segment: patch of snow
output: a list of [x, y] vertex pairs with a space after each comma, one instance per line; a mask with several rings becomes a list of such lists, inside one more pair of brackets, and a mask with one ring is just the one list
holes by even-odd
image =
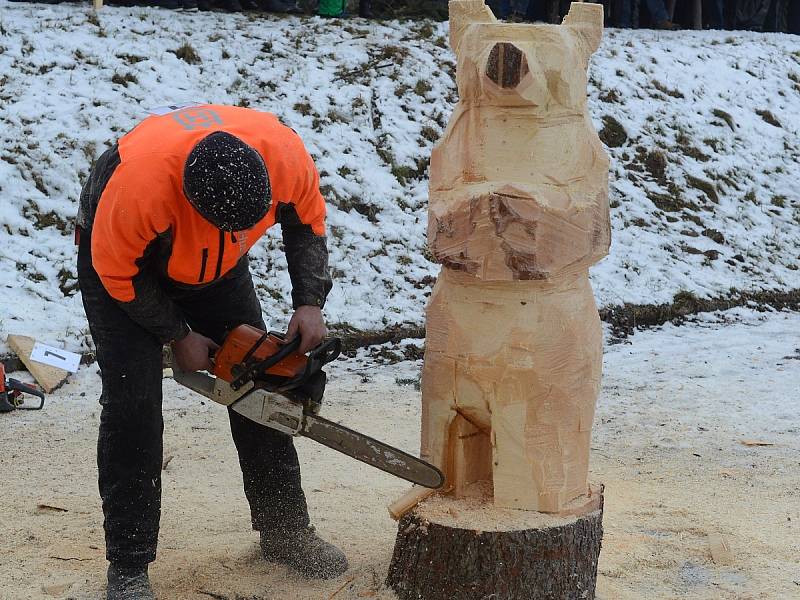
[[[110, 143], [130, 129], [154, 107], [184, 101], [241, 104], [273, 112], [300, 134], [316, 161], [329, 208], [329, 243], [335, 286], [325, 311], [329, 322], [376, 329], [403, 322], [421, 324], [432, 280], [439, 270], [425, 252], [427, 160], [456, 100], [453, 57], [446, 45], [447, 23], [336, 21], [308, 18], [169, 11], [153, 8], [106, 7], [99, 13], [74, 5], [27, 5], [0, 0], [0, 281], [0, 329], [4, 333], [25, 333], [75, 351], [91, 347], [79, 294], [75, 294], [75, 253], [71, 232], [81, 186], [92, 163]], [[609, 30], [591, 66], [590, 107], [599, 129], [610, 115], [624, 127], [629, 141], [611, 150], [613, 242], [611, 255], [594, 269], [592, 278], [600, 305], [664, 302], [683, 289], [701, 296], [723, 295], [731, 289], [800, 289], [800, 204], [796, 183], [800, 144], [800, 37], [778, 34]], [[290, 284], [276, 229], [254, 248], [251, 262], [263, 308], [275, 329], [286, 325]], [[667, 159], [663, 177], [652, 176], [645, 167], [647, 153], [662, 149]], [[190, 65], [175, 54], [187, 41], [201, 60]], [[718, 201], [697, 187], [700, 180], [712, 185]], [[681, 208], [669, 213], [669, 205], [663, 198], [677, 198]]]

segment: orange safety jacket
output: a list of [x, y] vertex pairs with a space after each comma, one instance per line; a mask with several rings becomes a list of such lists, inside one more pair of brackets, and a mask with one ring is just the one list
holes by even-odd
[[[99, 159], [83, 189], [77, 226], [91, 236], [92, 263], [108, 293], [137, 320], [164, 341], [181, 337], [189, 330], [178, 312], [162, 289], [164, 281], [180, 286], [208, 285], [232, 270], [267, 229], [282, 219], [285, 239], [287, 228], [306, 228], [308, 235], [293, 240], [297, 261], [289, 265], [295, 305], [310, 304], [322, 306], [330, 288], [325, 245], [325, 203], [319, 191], [319, 175], [299, 136], [271, 114], [250, 109], [216, 105], [202, 105], [183, 108], [145, 119]], [[184, 195], [183, 174], [186, 159], [197, 142], [214, 131], [224, 131], [236, 136], [261, 153], [269, 175], [273, 202], [267, 214], [249, 230], [230, 233], [222, 231], [201, 216]], [[319, 254], [320, 239], [325, 255], [322, 263], [317, 255], [308, 261], [319, 273], [303, 273], [303, 249], [297, 243], [309, 245]]]

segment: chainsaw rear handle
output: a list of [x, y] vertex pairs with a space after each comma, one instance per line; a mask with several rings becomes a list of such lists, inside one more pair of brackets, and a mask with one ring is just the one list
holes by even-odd
[[303, 402], [307, 401], [312, 413], [316, 414], [319, 410], [326, 382], [326, 376], [322, 367], [336, 359], [340, 354], [342, 344], [340, 338], [333, 338], [322, 343], [308, 354], [304, 370], [296, 376], [277, 385], [270, 385], [263, 382], [260, 385], [291, 397], [294, 393], [299, 393], [298, 400]]
[[342, 343], [341, 338], [333, 338], [323, 342], [309, 353], [308, 357], [307, 372], [312, 373], [318, 371], [323, 366], [337, 359], [341, 353]]
[[[30, 406], [23, 404], [15, 405], [17, 409], [30, 410], [40, 410], [44, 407], [45, 397], [44, 393], [33, 386], [24, 383], [12, 378], [9, 378], [6, 383], [6, 387], [7, 393], [12, 392], [17, 392], [23, 394], [27, 394], [38, 397], [40, 401], [38, 405], [34, 406]], [[17, 394], [8, 394], [16, 396]]]

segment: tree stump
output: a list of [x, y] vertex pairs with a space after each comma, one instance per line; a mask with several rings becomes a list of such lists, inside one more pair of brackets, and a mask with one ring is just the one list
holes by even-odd
[[557, 516], [537, 512], [498, 508], [485, 501], [467, 498], [458, 500], [437, 496], [419, 505], [401, 519], [387, 582], [401, 600], [590, 600], [595, 598], [597, 567], [602, 537], [603, 487], [592, 488], [592, 496], [583, 498], [570, 505], [577, 514]]

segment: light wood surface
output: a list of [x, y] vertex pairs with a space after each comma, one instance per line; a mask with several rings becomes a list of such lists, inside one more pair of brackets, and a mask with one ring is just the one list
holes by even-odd
[[11, 334], [7, 338], [7, 342], [11, 350], [16, 353], [28, 370], [46, 393], [50, 393], [62, 385], [70, 375], [68, 371], [40, 363], [31, 359], [30, 356], [36, 341], [35, 339], [27, 336]]
[[727, 538], [718, 532], [711, 532], [708, 536], [709, 549], [715, 564], [726, 566], [734, 565], [735, 561], [734, 556]]
[[491, 493], [495, 506], [558, 513], [578, 497], [590, 495], [587, 480], [591, 429], [600, 382], [602, 359], [602, 332], [587, 269], [607, 254], [610, 242], [608, 195], [608, 158], [592, 124], [586, 102], [588, 60], [602, 39], [603, 6], [574, 2], [562, 26], [498, 23], [481, 0], [450, 1], [451, 43], [458, 59], [457, 78], [460, 98], [443, 137], [432, 152], [428, 241], [433, 254], [444, 265], [427, 308], [427, 339], [422, 381], [422, 457], [443, 469], [454, 498]]
[[388, 508], [389, 514], [393, 519], [398, 520], [404, 516], [408, 512], [422, 501], [436, 493], [436, 490], [431, 489], [418, 486], [413, 486], [409, 491], [394, 502]]

